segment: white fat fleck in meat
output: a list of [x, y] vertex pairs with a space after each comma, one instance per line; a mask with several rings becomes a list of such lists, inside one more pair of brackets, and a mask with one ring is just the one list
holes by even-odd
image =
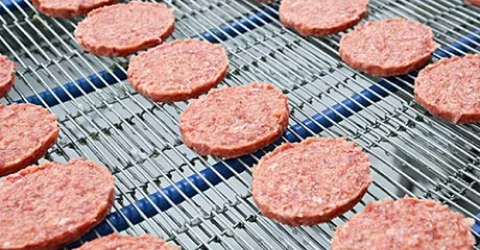
[[10, 246], [12, 244], [9, 242], [4, 242], [2, 246], [3, 247], [5, 248]]
[[188, 39], [164, 44], [131, 59], [128, 75], [129, 80], [136, 90], [150, 97], [155, 101], [166, 102], [186, 100], [199, 95], [205, 92], [220, 82], [223, 78], [225, 73], [228, 68], [228, 58], [223, 48], [209, 43], [191, 39]]
[[73, 220], [70, 218], [61, 218], [60, 220], [59, 218], [58, 225], [63, 225], [67, 224]]
[[274, 170], [280, 165], [277, 163], [275, 163], [271, 165], [267, 168], [270, 170]]
[[320, 204], [322, 204], [324, 202], [322, 198], [320, 197], [315, 196], [311, 198], [313, 199], [312, 200], [317, 203]]
[[284, 193], [289, 191], [292, 190], [293, 185], [292, 185], [288, 183], [286, 184], [281, 184], [279, 190], [280, 188], [280, 191]]
[[249, 123], [245, 123], [240, 125], [239, 125], [232, 128], [233, 131], [235, 132], [239, 132], [246, 129], [250, 128], [254, 128], [253, 129], [257, 126], [256, 125]]
[[[347, 142], [343, 139], [325, 138], [310, 138], [300, 143], [285, 143], [277, 148], [272, 152], [263, 157], [253, 170], [252, 194], [257, 204], [262, 212], [267, 211], [267, 216], [280, 222], [291, 226], [313, 225], [330, 220], [338, 216], [355, 205], [359, 196], [358, 191], [362, 196], [370, 182], [369, 169], [364, 165], [369, 165], [368, 156], [360, 150], [356, 150], [356, 144]], [[274, 164], [279, 165], [272, 171]]]

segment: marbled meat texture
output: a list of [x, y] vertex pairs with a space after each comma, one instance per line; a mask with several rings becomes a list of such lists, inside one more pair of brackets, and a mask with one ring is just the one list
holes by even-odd
[[466, 218], [461, 214], [457, 212], [452, 212], [449, 207], [433, 200], [422, 200], [406, 197], [395, 201], [388, 199], [373, 203], [367, 205], [364, 210], [351, 218], [345, 225], [337, 227], [336, 232], [332, 241], [332, 250], [383, 250], [387, 249], [406, 250], [431, 250], [435, 249], [452, 250], [472, 250], [475, 243], [475, 239], [470, 231], [473, 224], [474, 220], [470, 218]]
[[270, 144], [279, 138], [287, 127], [289, 116], [288, 101], [282, 91], [266, 83], [252, 83], [247, 85], [217, 89], [212, 90], [205, 96], [190, 103], [180, 117], [180, 131], [185, 144], [202, 155], [212, 155], [227, 158], [232, 158], [251, 153]]
[[106, 5], [114, 4], [119, 0], [32, 0], [34, 6], [41, 12], [47, 15], [54, 17], [59, 17], [68, 18], [82, 15], [86, 14], [92, 10]]
[[367, 22], [366, 24], [357, 26], [355, 30], [343, 36], [340, 42], [340, 54], [343, 60], [353, 68], [357, 69], [375, 76], [389, 76], [406, 74], [419, 68], [426, 64], [432, 54], [439, 46], [434, 40], [434, 35], [431, 28], [420, 23], [400, 18], [393, 18], [372, 22]]
[[79, 23], [75, 32], [75, 36], [80, 45], [87, 51], [94, 54], [102, 56], [119, 57], [127, 56], [136, 52], [159, 44], [163, 42], [173, 33], [175, 25], [175, 17], [172, 10], [162, 3], [155, 3], [147, 2], [133, 1], [126, 4], [118, 4], [102, 7], [91, 11], [85, 19]]
[[86, 161], [82, 159], [74, 159], [65, 164], [50, 162], [46, 162], [41, 165], [29, 167], [19, 172], [8, 176], [0, 182], [0, 250], [48, 250], [61, 248], [76, 240], [102, 221], [110, 210], [114, 201], [114, 178], [108, 169], [98, 165], [91, 161]]
[[268, 217], [292, 226], [306, 225], [310, 226], [323, 222], [327, 222], [353, 208], [364, 195], [372, 181], [370, 174], [370, 166], [368, 155], [362, 151], [362, 148], [342, 138], [338, 139], [332, 138], [309, 138], [300, 143], [285, 143], [263, 157], [253, 169], [253, 197], [263, 214]]
[[421, 70], [415, 81], [415, 87], [414, 92], [415, 100], [431, 113], [452, 123], [460, 124], [463, 123], [476, 123], [480, 122], [480, 55], [468, 55], [463, 58], [455, 56], [448, 59], [443, 59]]
[[128, 74], [128, 80], [136, 90], [156, 102], [168, 102], [183, 101], [197, 97], [214, 87], [223, 80], [229, 67], [229, 63], [226, 51], [220, 45], [194, 39], [186, 39], [163, 44], [132, 58], [129, 65]]
[[60, 130], [56, 121], [56, 116], [50, 113], [46, 109], [36, 105], [28, 104], [16, 104], [6, 105], [0, 104], [0, 176], [15, 172], [28, 166], [34, 163], [44, 156], [47, 152], [56, 142]]
[[123, 235], [111, 234], [111, 235], [94, 240], [85, 244], [81, 247], [75, 250], [180, 250], [180, 248], [167, 243], [165, 240], [157, 238], [151, 235], [133, 236], [127, 236]]
[[337, 33], [345, 30], [357, 24], [367, 12], [368, 0], [283, 0], [281, 3], [279, 12], [281, 21], [286, 27], [291, 27], [298, 31], [302, 35], [307, 36], [311, 35], [319, 37]]

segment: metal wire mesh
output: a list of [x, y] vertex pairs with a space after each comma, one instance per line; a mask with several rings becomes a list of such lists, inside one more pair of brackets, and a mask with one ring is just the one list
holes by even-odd
[[[79, 19], [53, 19], [38, 13], [29, 2], [15, 1], [1, 3], [0, 52], [18, 62], [16, 86], [1, 103], [28, 101], [43, 105], [58, 116], [62, 131], [58, 142], [44, 159], [64, 162], [77, 157], [85, 157], [105, 165], [114, 173], [116, 181], [116, 200], [113, 212], [125, 225], [108, 219], [102, 228], [98, 228], [91, 234], [97, 236], [109, 230], [134, 235], [149, 233], [165, 238], [187, 249], [327, 249], [336, 226], [342, 224], [368, 202], [390, 197], [397, 198], [406, 195], [436, 199], [472, 218], [480, 211], [479, 125], [451, 125], [429, 115], [412, 100], [414, 75], [384, 79], [376, 79], [353, 70], [341, 62], [337, 51], [340, 34], [321, 39], [304, 38], [285, 28], [278, 21], [277, 3], [265, 4], [252, 1], [214, 0], [171, 0], [165, 2], [176, 11], [177, 27], [171, 39], [195, 37], [219, 42], [228, 49], [231, 69], [222, 85], [234, 86], [254, 81], [269, 81], [285, 91], [290, 101], [291, 116], [288, 134], [299, 138], [298, 131], [305, 131], [318, 136], [348, 137], [364, 147], [370, 156], [374, 181], [364, 198], [353, 210], [330, 222], [313, 227], [292, 228], [275, 223], [261, 215], [250, 194], [251, 166], [263, 152], [233, 162], [211, 157], [202, 157], [184, 146], [180, 139], [177, 123], [179, 115], [188, 103], [157, 104], [136, 93], [124, 79], [129, 58], [113, 59], [95, 56], [81, 51], [72, 34]], [[480, 24], [478, 9], [457, 0], [422, 1], [418, 0], [371, 0], [367, 21], [399, 16], [419, 21], [433, 28], [437, 41], [443, 46], [435, 54], [433, 60], [454, 54], [477, 53], [480, 37], [477, 28]], [[213, 181], [201, 173], [209, 169], [217, 174], [218, 181]], [[192, 187], [193, 193], [174, 183], [183, 180]], [[233, 174], [226, 177], [216, 167], [219, 163]], [[194, 175], [206, 184], [201, 188], [189, 177]], [[164, 191], [169, 188], [179, 194], [175, 197]], [[156, 202], [155, 197], [165, 199], [163, 203]], [[143, 204], [148, 204], [152, 209], [144, 209]], [[378, 91], [364, 92], [373, 87]]]

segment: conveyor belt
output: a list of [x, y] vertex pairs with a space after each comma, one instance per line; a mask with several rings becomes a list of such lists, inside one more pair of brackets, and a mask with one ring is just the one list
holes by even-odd
[[[229, 52], [231, 68], [223, 85], [235, 86], [254, 81], [268, 81], [283, 89], [289, 98], [292, 112], [289, 127], [282, 140], [297, 141], [308, 136], [345, 136], [363, 146], [371, 159], [374, 182], [360, 204], [340, 218], [315, 227], [292, 228], [275, 223], [260, 215], [250, 193], [251, 168], [271, 146], [252, 155], [228, 161], [210, 157], [202, 157], [185, 147], [179, 138], [177, 119], [187, 103], [156, 104], [136, 93], [124, 79], [128, 59], [102, 58], [83, 52], [72, 36], [78, 20], [54, 19], [37, 13], [29, 2], [3, 0], [1, 4], [0, 52], [18, 62], [16, 86], [2, 103], [29, 102], [45, 106], [59, 116], [62, 130], [59, 143], [51, 150], [46, 159], [64, 162], [72, 158], [83, 157], [96, 161], [110, 168], [115, 173], [117, 198], [114, 209], [108, 219], [83, 239], [88, 240], [113, 231], [135, 235], [149, 233], [166, 238], [188, 249], [328, 249], [336, 225], [342, 224], [368, 202], [388, 197], [397, 198], [406, 195], [436, 199], [472, 218], [480, 211], [479, 125], [454, 126], [429, 115], [412, 100], [414, 75], [380, 79], [361, 74], [342, 63], [337, 53], [340, 34], [323, 39], [304, 38], [282, 27], [278, 20], [278, 4], [262, 4], [251, 1], [184, 0], [166, 1], [176, 11], [177, 27], [172, 39], [195, 37], [223, 44]], [[480, 42], [478, 9], [458, 1], [405, 1], [370, 0], [368, 21], [397, 16], [420, 21], [432, 27], [441, 48], [435, 52], [433, 60], [457, 54], [476, 53]], [[478, 224], [473, 234], [479, 235]]]

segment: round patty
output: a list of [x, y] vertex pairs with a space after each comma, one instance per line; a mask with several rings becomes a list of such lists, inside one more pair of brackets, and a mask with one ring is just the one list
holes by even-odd
[[138, 51], [161, 43], [173, 33], [175, 24], [175, 17], [172, 10], [162, 3], [154, 3], [134, 1], [125, 4], [117, 4], [99, 8], [89, 13], [86, 19], [79, 23], [75, 32], [75, 36], [80, 45], [87, 51], [98, 55], [105, 56], [118, 57], [130, 55]]
[[480, 0], [464, 0], [467, 2], [473, 5], [480, 6]]
[[34, 6], [41, 12], [47, 15], [55, 17], [62, 17], [67, 18], [86, 14], [90, 11], [99, 7], [116, 3], [119, 0], [32, 0]]
[[113, 234], [102, 238], [100, 238], [85, 244], [81, 247], [75, 250], [132, 250], [136, 249], [147, 250], [179, 250], [179, 247], [168, 244], [165, 240], [161, 239], [155, 237], [150, 235], [134, 236], [128, 236]]
[[7, 56], [0, 55], [0, 98], [2, 98], [6, 96], [6, 95], [11, 89], [13, 85], [15, 79], [15, 75], [14, 71], [15, 63], [9, 60]]
[[363, 152], [361, 148], [343, 138], [339, 139], [329, 138], [309, 138], [300, 143], [286, 143], [264, 156], [253, 169], [253, 178], [252, 191], [254, 200], [264, 215], [285, 224], [293, 226], [307, 225], [309, 226], [328, 221], [344, 213], [356, 205], [363, 196], [372, 180], [370, 173], [370, 165], [367, 154]]
[[47, 250], [60, 248], [75, 240], [101, 222], [110, 210], [114, 201], [114, 180], [109, 170], [92, 162], [81, 159], [75, 159], [65, 164], [46, 162], [39, 166], [31, 166], [15, 174], [10, 175], [0, 182], [0, 249], [5, 250]]
[[134, 89], [157, 102], [169, 102], [182, 101], [199, 96], [215, 86], [222, 81], [226, 74], [228, 69], [228, 58], [224, 49], [219, 45], [194, 39], [188, 39], [186, 40], [178, 40], [173, 42], [160, 45], [157, 47], [132, 58], [130, 61], [128, 72], [128, 80], [133, 85]]
[[353, 26], [359, 22], [367, 12], [368, 0], [283, 0], [281, 3], [279, 12], [281, 21], [285, 26], [294, 28], [301, 34], [305, 36], [311, 35], [318, 36], [323, 36], [337, 33], [345, 30]]
[[364, 211], [354, 216], [344, 225], [338, 227], [332, 242], [332, 250], [366, 250], [364, 249], [375, 250], [393, 249], [402, 250], [430, 250], [434, 249], [457, 250], [471, 250], [475, 243], [475, 239], [470, 232], [471, 226], [474, 224], [473, 219], [468, 219], [459, 213], [453, 212], [447, 206], [431, 200], [420, 200], [412, 198], [404, 198], [394, 201], [389, 199], [370, 204], [365, 207]]
[[414, 92], [415, 100], [431, 113], [453, 123], [461, 123], [480, 122], [480, 55], [468, 55], [463, 58], [455, 56], [448, 59], [443, 59], [421, 70], [415, 81], [415, 88]]
[[28, 166], [34, 163], [46, 154], [49, 148], [53, 146], [56, 142], [59, 131], [59, 128], [56, 122], [56, 116], [50, 113], [42, 107], [30, 104], [16, 104], [6, 105], [0, 104], [0, 176], [15, 172]]
[[251, 153], [270, 144], [280, 137], [288, 125], [289, 111], [287, 98], [280, 90], [267, 83], [252, 83], [247, 85], [217, 89], [212, 90], [205, 96], [190, 103], [180, 117], [180, 131], [185, 144], [202, 155], [211, 155], [228, 158], [232, 158]]
[[357, 26], [354, 31], [343, 36], [340, 42], [340, 54], [343, 60], [353, 68], [360, 70], [375, 76], [384, 76], [401, 75], [406, 74], [426, 64], [432, 53], [440, 46], [433, 40], [434, 36], [432, 30], [428, 27], [420, 23], [399, 18], [395, 18], [372, 22]]

